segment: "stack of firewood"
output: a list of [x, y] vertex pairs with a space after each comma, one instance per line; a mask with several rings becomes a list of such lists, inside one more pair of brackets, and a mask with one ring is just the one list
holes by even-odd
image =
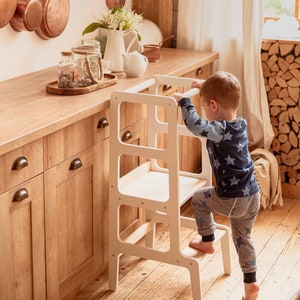
[[276, 41], [267, 40], [262, 43], [261, 57], [264, 79], [269, 105], [271, 120], [275, 136], [271, 149], [273, 153], [276, 157], [280, 168], [282, 182], [284, 182], [295, 185], [300, 185], [300, 129], [299, 131], [300, 122], [300, 42]]

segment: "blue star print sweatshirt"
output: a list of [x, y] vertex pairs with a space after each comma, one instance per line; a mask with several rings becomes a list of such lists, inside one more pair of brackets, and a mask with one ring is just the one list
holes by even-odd
[[215, 176], [217, 193], [219, 196], [231, 198], [236, 197], [246, 197], [257, 193], [259, 190], [253, 171], [254, 165], [248, 150], [247, 123], [245, 119], [241, 118], [237, 118], [232, 121], [219, 120], [210, 122], [206, 120], [201, 119], [189, 98], [182, 98], [179, 103], [186, 127], [195, 135], [207, 138], [206, 146], [208, 151], [210, 162]]

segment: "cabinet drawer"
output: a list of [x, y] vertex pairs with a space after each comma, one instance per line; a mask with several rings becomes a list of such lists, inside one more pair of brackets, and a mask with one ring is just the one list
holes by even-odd
[[0, 179], [0, 194], [19, 184], [43, 172], [43, 141], [44, 140], [40, 139], [33, 142], [0, 156]]
[[48, 169], [61, 162], [84, 150], [109, 136], [109, 107], [103, 111], [92, 116], [84, 119], [51, 134], [44, 138], [44, 161], [45, 169]]
[[[48, 169], [61, 162], [84, 150], [100, 141], [109, 137], [109, 125], [110, 121], [109, 116], [109, 107], [101, 112], [70, 125], [49, 135], [44, 138], [44, 168]], [[140, 105], [129, 103], [122, 103], [121, 112], [121, 121], [120, 128], [123, 129], [135, 123], [143, 118], [144, 113], [142, 104]]]
[[202, 79], [207, 79], [212, 73], [213, 64], [211, 63], [198, 68], [184, 75], [183, 77], [193, 78]]

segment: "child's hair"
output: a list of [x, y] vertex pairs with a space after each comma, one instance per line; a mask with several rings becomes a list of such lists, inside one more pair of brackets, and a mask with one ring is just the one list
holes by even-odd
[[202, 85], [200, 92], [200, 96], [204, 96], [203, 97], [205, 101], [214, 100], [218, 102], [223, 108], [230, 108], [237, 109], [239, 106], [240, 97], [241, 93], [241, 86], [239, 81], [236, 77], [231, 74], [227, 72], [222, 71], [218, 71], [208, 77], [208, 78]]

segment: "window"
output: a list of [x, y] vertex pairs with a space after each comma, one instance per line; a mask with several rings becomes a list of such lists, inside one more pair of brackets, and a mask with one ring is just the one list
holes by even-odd
[[293, 17], [295, 17], [299, 22], [300, 16], [300, 0], [264, 0], [264, 12], [265, 20], [272, 19], [277, 19], [288, 16]]
[[271, 38], [272, 39], [300, 40], [300, 0], [264, 0], [264, 26], [262, 36], [265, 39]]

